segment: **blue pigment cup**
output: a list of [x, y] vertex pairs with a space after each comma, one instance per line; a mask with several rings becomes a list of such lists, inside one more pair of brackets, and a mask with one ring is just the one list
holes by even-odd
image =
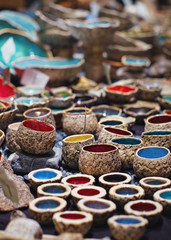
[[151, 179], [143, 181], [147, 184], [151, 185], [155, 185], [155, 186], [164, 184], [167, 182], [163, 180], [154, 179]]
[[92, 110], [92, 112], [96, 113], [100, 113], [104, 116], [117, 115], [119, 114], [119, 111], [114, 109], [107, 108], [103, 107], [95, 109]]
[[41, 170], [39, 171], [34, 173], [33, 176], [34, 177], [38, 179], [48, 179], [55, 178], [57, 175], [58, 174], [52, 171], [50, 171], [44, 170], [46, 171]]
[[48, 187], [44, 187], [43, 190], [45, 193], [59, 194], [62, 193], [66, 192], [66, 189], [64, 187], [60, 186], [46, 186]]
[[100, 123], [103, 125], [110, 126], [114, 126], [119, 125], [124, 123], [121, 121], [114, 120], [110, 120], [108, 121], [104, 121]]
[[165, 136], [163, 135], [170, 135], [171, 133], [171, 131], [153, 131], [151, 132], [145, 132], [144, 135], [150, 135], [148, 136], [154, 135], [158, 136], [159, 135], [160, 136], [161, 135]]
[[138, 193], [138, 191], [136, 189], [132, 188], [128, 188], [124, 187], [126, 188], [123, 187], [121, 188], [116, 190], [116, 193], [122, 195], [133, 195]]
[[148, 148], [149, 147], [138, 150], [137, 155], [143, 158], [153, 159], [158, 158], [160, 158], [166, 156], [169, 152], [170, 151], [166, 149], [161, 147], [150, 147]]
[[141, 223], [141, 221], [135, 218], [136, 219], [130, 218], [118, 218], [120, 219], [116, 219], [115, 221], [120, 224], [137, 224]]
[[160, 196], [161, 197], [167, 200], [171, 200], [171, 190], [169, 191], [170, 190], [166, 190], [166, 191], [161, 193]]
[[94, 201], [88, 201], [84, 203], [85, 206], [93, 209], [105, 209], [109, 208], [109, 205], [102, 202], [93, 200]]
[[34, 205], [38, 208], [41, 209], [52, 209], [58, 207], [60, 203], [58, 201], [52, 200], [43, 200], [38, 202]]
[[112, 142], [115, 143], [121, 144], [124, 145], [137, 145], [141, 143], [141, 140], [140, 139], [130, 138], [119, 138], [117, 139], [113, 139]]

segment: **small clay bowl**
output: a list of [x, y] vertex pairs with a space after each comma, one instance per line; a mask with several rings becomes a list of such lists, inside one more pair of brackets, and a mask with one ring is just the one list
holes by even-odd
[[62, 152], [62, 157], [66, 164], [71, 168], [78, 169], [78, 165], [79, 155], [81, 150], [83, 146], [95, 143], [94, 135], [90, 134], [80, 134], [78, 135], [72, 135], [63, 139]]
[[34, 120], [30, 120], [24, 120], [20, 125], [17, 132], [16, 137], [16, 141], [18, 145], [19, 145], [21, 149], [29, 153], [36, 154], [44, 154], [52, 150], [56, 142], [56, 131], [54, 126], [48, 123], [42, 121]]
[[138, 88], [134, 87], [132, 87], [125, 85], [112, 85], [114, 86], [109, 86], [105, 87], [105, 90], [107, 97], [111, 102], [116, 103], [120, 102], [121, 103], [131, 102], [131, 101], [135, 100], [136, 95], [138, 91]]
[[140, 57], [128, 55], [124, 55], [121, 59], [122, 64], [128, 68], [129, 70], [134, 71], [140, 71], [144, 70], [144, 68], [148, 67], [151, 63], [151, 62], [148, 58], [144, 57]]
[[52, 218], [54, 214], [54, 213], [62, 211], [66, 208], [67, 204], [66, 200], [65, 200], [61, 198], [49, 196], [45, 196], [47, 197], [40, 197], [33, 200], [29, 203], [29, 209], [31, 217], [38, 222], [43, 225], [47, 225], [52, 224]]
[[163, 130], [171, 130], [171, 115], [163, 114], [157, 114], [159, 115], [154, 115], [150, 116], [146, 119], [145, 120], [145, 131]]
[[111, 106], [107, 105], [101, 105], [97, 106], [91, 107], [92, 112], [94, 112], [95, 113], [98, 120], [100, 120], [100, 118], [109, 116], [114, 115], [121, 115], [122, 111], [122, 110], [116, 107]]
[[5, 111], [0, 113], [0, 128], [1, 130], [5, 130], [8, 126], [8, 125], [12, 123], [15, 117], [17, 112], [17, 108], [15, 104], [12, 104], [10, 109], [9, 109]]
[[40, 107], [36, 108], [33, 108], [28, 110], [23, 113], [23, 114], [26, 119], [30, 119], [43, 121], [53, 125], [55, 127], [56, 127], [56, 123], [54, 117], [50, 108]]
[[157, 99], [160, 105], [163, 109], [171, 109], [171, 94], [170, 96], [166, 96], [158, 97]]
[[61, 182], [65, 185], [71, 187], [71, 189], [75, 188], [76, 187], [84, 186], [93, 185], [95, 182], [95, 178], [93, 176], [85, 174], [73, 174], [75, 175], [70, 175], [66, 177], [62, 178]]
[[116, 203], [119, 208], [123, 208], [124, 205], [128, 202], [132, 200], [135, 200], [143, 198], [145, 195], [145, 193], [142, 187], [132, 184], [118, 184], [120, 185], [113, 186], [109, 191], [109, 196], [110, 200], [111, 200]]
[[159, 131], [155, 130], [157, 131], [142, 132], [141, 136], [141, 140], [142, 140], [144, 146], [159, 146], [163, 147], [162, 146], [170, 149], [171, 147], [171, 129], [170, 131], [164, 130], [166, 131], [158, 130]]
[[108, 173], [103, 175], [99, 177], [99, 181], [100, 185], [108, 190], [112, 187], [117, 185], [124, 184], [128, 184], [130, 183], [132, 179], [130, 175], [126, 173], [116, 172], [111, 172], [113, 173]]
[[121, 167], [121, 163], [119, 151], [117, 147], [109, 144], [91, 144], [93, 145], [84, 146], [81, 151], [80, 153], [79, 160], [79, 169], [82, 173], [89, 174], [95, 176], [99, 176], [103, 174], [115, 171], [119, 171]]
[[16, 96], [19, 97], [40, 97], [42, 92], [45, 90], [42, 88], [30, 86], [20, 86], [22, 87], [17, 87], [15, 90]]
[[153, 196], [153, 197], [155, 201], [160, 203], [163, 207], [165, 213], [169, 215], [171, 215], [171, 188], [165, 188], [167, 189], [162, 189], [155, 192]]
[[144, 235], [148, 222], [146, 218], [130, 215], [116, 215], [118, 216], [114, 216], [108, 219], [108, 223], [112, 236], [117, 240], [139, 240]]
[[1, 146], [5, 138], [5, 135], [3, 131], [1, 129], [0, 132], [0, 146]]
[[0, 113], [3, 112], [4, 112], [10, 109], [11, 107], [11, 103], [6, 101], [0, 100]]
[[[148, 81], [146, 84], [142, 82], [142, 79], [141, 82], [139, 82], [137, 86], [138, 88], [137, 98], [143, 100], [148, 101], [152, 101], [156, 100], [156, 98], [160, 95], [162, 88], [163, 87], [151, 84], [148, 85]], [[154, 80], [153, 82], [155, 82]]]
[[74, 188], [71, 192], [71, 195], [73, 199], [73, 203], [74, 202], [76, 206], [77, 204], [77, 202], [82, 199], [87, 198], [85, 199], [100, 198], [105, 198], [106, 194], [107, 194], [105, 189], [101, 187], [97, 186], [80, 186], [82, 187], [78, 187]]
[[167, 188], [171, 186], [171, 182], [170, 179], [166, 178], [158, 177], [154, 176], [156, 177], [148, 177], [142, 178], [139, 182], [140, 186], [144, 189], [145, 193], [146, 196], [152, 198], [154, 193], [159, 190]]
[[89, 231], [91, 227], [93, 222], [93, 218], [91, 214], [89, 213], [84, 212], [80, 211], [65, 211], [63, 212], [55, 213], [53, 217], [53, 221], [56, 231], [60, 234], [64, 232], [79, 233], [80, 233], [83, 235], [87, 234]]
[[45, 168], [36, 170], [31, 171], [28, 175], [28, 178], [30, 183], [33, 188], [36, 188], [42, 184], [48, 183], [52, 183], [59, 182], [61, 180], [62, 176], [62, 175], [61, 171], [55, 169], [49, 168]]
[[8, 148], [11, 152], [15, 152], [21, 150], [20, 146], [16, 143], [16, 134], [21, 123], [22, 122], [15, 122], [17, 123], [13, 123], [9, 125], [8, 126], [6, 134], [6, 144]]
[[164, 147], [153, 146], [149, 146], [147, 147], [143, 147], [137, 150], [135, 155], [135, 159], [133, 163], [133, 168], [136, 175], [141, 178], [143, 177], [154, 176], [164, 177], [168, 177], [171, 175], [170, 162], [170, 150]]
[[85, 107], [90, 107], [96, 104], [97, 102], [97, 97], [95, 95], [87, 94], [77, 94], [75, 95], [75, 99], [74, 101], [77, 107], [83, 107], [87, 106]]
[[148, 220], [150, 225], [154, 224], [158, 221], [163, 210], [163, 208], [161, 204], [157, 202], [150, 200], [133, 200], [135, 201], [131, 201], [125, 204], [124, 209], [125, 213], [127, 214], [144, 217], [145, 218]]
[[133, 168], [133, 162], [135, 158], [135, 154], [136, 150], [142, 147], [143, 145], [141, 139], [133, 137], [121, 137], [123, 138], [112, 139], [111, 143], [119, 149], [120, 157], [121, 157], [122, 167], [124, 169], [129, 169]]
[[71, 192], [71, 188], [70, 187], [60, 183], [45, 183], [47, 184], [43, 184], [39, 186], [38, 185], [37, 192], [38, 197], [43, 196], [47, 196], [60, 197], [65, 199], [68, 198]]
[[98, 143], [111, 143], [112, 139], [120, 138], [125, 137], [132, 137], [133, 135], [133, 133], [127, 130], [111, 127], [104, 127], [101, 131], [99, 136], [98, 139]]
[[111, 217], [116, 209], [116, 205], [112, 201], [104, 199], [100, 199], [96, 198], [92, 199], [88, 199], [84, 198], [86, 199], [81, 199], [77, 204], [78, 209], [81, 211], [87, 212], [92, 214], [93, 216], [93, 223], [98, 226], [104, 225], [109, 217]]
[[92, 111], [88, 108], [79, 107], [81, 108], [76, 107], [78, 108], [74, 108], [64, 111], [63, 116], [62, 123], [64, 132], [68, 135], [79, 134], [81, 134], [86, 133], [91, 134], [95, 133], [97, 126], [97, 119], [95, 114], [91, 112]]
[[163, 114], [166, 114], [171, 115], [171, 110], [169, 109], [165, 109], [164, 111], [163, 109]]

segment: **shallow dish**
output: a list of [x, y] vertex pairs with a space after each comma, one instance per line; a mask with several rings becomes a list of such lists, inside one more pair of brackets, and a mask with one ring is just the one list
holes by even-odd
[[125, 114], [130, 116], [135, 117], [137, 122], [141, 122], [145, 119], [143, 118], [146, 118], [151, 115], [156, 113], [156, 109], [155, 108], [145, 107], [135, 107], [137, 106], [133, 107], [134, 106], [130, 107], [127, 107], [123, 109], [123, 110]]
[[21, 87], [17, 87], [15, 90], [17, 98], [18, 97], [40, 97], [42, 92], [45, 90], [42, 88], [30, 86], [19, 86]]
[[75, 96], [75, 100], [74, 100], [77, 107], [90, 107], [96, 104], [97, 102], [97, 97], [93, 95], [89, 94], [78, 94], [78, 92]]
[[121, 115], [122, 110], [116, 107], [111, 106], [107, 105], [97, 105], [99, 106], [95, 106], [91, 108], [92, 112], [94, 112], [95, 113], [98, 120], [100, 120], [100, 118], [109, 116], [114, 115]]
[[129, 69], [133, 71], [140, 71], [144, 69], [144, 68], [149, 66], [151, 63], [151, 62], [148, 58], [144, 57], [140, 57], [128, 55], [124, 55], [121, 59], [121, 61], [125, 67], [126, 66]]
[[165, 213], [169, 215], [171, 214], [171, 190], [170, 188], [166, 188], [166, 189], [159, 190], [155, 192], [153, 196], [154, 200], [160, 203], [163, 207]]
[[15, 100], [16, 105], [20, 112], [21, 113], [22, 113], [31, 108], [41, 107], [45, 107], [48, 103], [48, 98], [46, 101], [42, 98], [32, 97], [20, 97], [16, 99]]

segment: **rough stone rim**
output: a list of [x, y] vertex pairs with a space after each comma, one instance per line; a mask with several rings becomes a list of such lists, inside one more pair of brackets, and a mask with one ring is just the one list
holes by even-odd
[[[43, 184], [39, 186], [38, 185], [37, 192], [37, 193], [42, 195], [45, 196], [61, 197], [63, 198], [64, 197], [68, 197], [71, 193], [71, 188], [68, 186], [61, 183], [47, 183]], [[53, 186], [51, 187], [56, 186], [57, 186], [65, 188], [65, 192], [61, 193], [49, 193], [44, 191], [44, 188], [49, 187]]]
[[[171, 180], [167, 178], [154, 176], [152, 178], [152, 176], [150, 177], [145, 177], [141, 179], [140, 179], [139, 183], [141, 186], [142, 187], [146, 187], [153, 190], [156, 189], [158, 189], [160, 187], [165, 187], [163, 186], [167, 187], [171, 185]], [[149, 179], [150, 180], [159, 180], [164, 181], [166, 182], [159, 185], [154, 185], [146, 183], [145, 181]]]
[[171, 188], [164, 188], [166, 189], [159, 190], [154, 193], [153, 197], [155, 201], [160, 202], [164, 202], [170, 205], [171, 204], [171, 200], [167, 199], [161, 197], [160, 194], [167, 191], [171, 192]]
[[[79, 174], [69, 175], [69, 176], [62, 178], [61, 183], [63, 183], [63, 184], [72, 188], [78, 187], [83, 186], [81, 187], [92, 185], [95, 183], [95, 178], [91, 175], [85, 174], [81, 174], [81, 173]], [[67, 182], [67, 181], [69, 178], [73, 178], [74, 177], [84, 177], [89, 178], [89, 182], [88, 182], [84, 184], [72, 184]]]
[[[110, 186], [108, 187], [122, 184], [127, 184], [131, 182], [132, 179], [130, 175], [126, 173], [118, 172], [110, 172], [112, 173], [107, 173], [100, 176], [99, 179], [99, 183], [104, 184], [102, 185]], [[121, 175], [125, 177], [126, 179], [122, 181], [118, 182], [112, 182], [106, 181], [103, 179], [107, 176], [111, 176], [109, 175]]]

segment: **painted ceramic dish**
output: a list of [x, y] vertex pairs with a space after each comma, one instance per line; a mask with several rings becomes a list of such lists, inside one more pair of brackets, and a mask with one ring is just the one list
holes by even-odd
[[42, 169], [35, 170], [31, 171], [28, 175], [28, 178], [30, 182], [32, 187], [35, 188], [36, 188], [40, 185], [47, 183], [51, 183], [58, 182], [61, 180], [62, 176], [62, 175], [61, 171], [55, 169], [49, 168], [44, 168]]
[[161, 204], [157, 202], [150, 200], [134, 200], [129, 202], [124, 206], [124, 210], [126, 214], [132, 214], [130, 215], [140, 216], [146, 218], [149, 222], [150, 226], [151, 224], [155, 224], [158, 221], [163, 210], [163, 208]]
[[22, 87], [17, 87], [15, 91], [16, 91], [17, 98], [18, 97], [40, 97], [42, 92], [45, 90], [42, 88], [30, 86], [20, 86]]
[[14, 103], [10, 106], [12, 107], [4, 112], [1, 112], [0, 115], [0, 128], [1, 130], [5, 130], [8, 126], [8, 125], [12, 123], [16, 115], [17, 109], [16, 105]]
[[67, 59], [58, 57], [54, 58], [40, 57], [33, 56], [29, 57], [26, 57], [13, 62], [13, 66], [20, 77], [23, 73], [26, 68], [33, 68], [46, 74], [50, 77], [50, 79], [48, 83], [49, 87], [56, 87], [61, 86], [66, 84], [66, 80], [76, 76], [80, 71], [81, 73], [84, 63], [84, 59], [76, 59], [78, 58], [72, 59]]
[[85, 186], [93, 185], [95, 182], [95, 178], [93, 176], [85, 174], [73, 174], [75, 175], [70, 175], [66, 177], [62, 178], [61, 182], [65, 185], [71, 187], [72, 189], [76, 187]]
[[149, 146], [147, 147], [143, 147], [137, 150], [137, 151], [135, 155], [135, 160], [133, 163], [133, 165], [134, 171], [137, 176], [141, 178], [143, 177], [154, 176], [169, 177], [171, 173], [170, 164], [170, 152], [168, 148], [157, 146]]
[[13, 26], [7, 21], [9, 20], [6, 20], [0, 19], [0, 30], [3, 29], [10, 28], [15, 29], [17, 28]]
[[157, 114], [159, 115], [154, 115], [150, 116], [146, 119], [145, 120], [145, 131], [149, 131], [160, 130], [158, 129], [163, 130], [171, 130], [171, 115]]
[[133, 135], [133, 133], [127, 130], [111, 127], [104, 127], [101, 131], [99, 136], [98, 139], [98, 143], [111, 143], [112, 139], [120, 138], [125, 137], [132, 137]]
[[109, 116], [114, 115], [121, 115], [122, 110], [116, 107], [111, 106], [107, 105], [99, 105], [91, 108], [92, 112], [94, 112], [95, 113], [98, 120], [100, 120], [100, 118]]
[[41, 224], [43, 225], [47, 225], [52, 224], [52, 219], [53, 215], [57, 212], [63, 211], [66, 207], [67, 206], [67, 202], [64, 199], [56, 197], [46, 196], [48, 197], [40, 197], [33, 200], [29, 203], [29, 210], [31, 217]]
[[133, 240], [131, 239], [137, 240], [141, 239], [144, 234], [148, 223], [147, 219], [146, 219], [142, 217], [130, 215], [124, 216], [126, 215], [118, 215], [110, 218], [109, 217], [108, 223], [112, 236], [117, 240]]
[[66, 212], [61, 212], [54, 214], [53, 219], [53, 221], [56, 231], [60, 234], [64, 232], [79, 233], [80, 233], [83, 235], [85, 235], [89, 231], [91, 227], [93, 222], [93, 218], [91, 214], [89, 213], [84, 212], [80, 211], [64, 211]]
[[0, 132], [0, 146], [1, 146], [5, 138], [5, 135], [3, 131], [1, 129]]
[[171, 189], [169, 188], [165, 188], [167, 189], [158, 190], [158, 191], [154, 193], [153, 197], [155, 201], [159, 202], [163, 207], [164, 210], [166, 214], [171, 215]]
[[96, 104], [97, 102], [97, 97], [93, 95], [89, 94], [76, 94], [75, 97], [75, 103], [77, 107], [90, 107]]
[[98, 226], [103, 225], [104, 225], [109, 217], [111, 217], [116, 209], [116, 205], [112, 201], [104, 199], [98, 199], [96, 198], [92, 199], [88, 199], [84, 198], [86, 199], [82, 199], [78, 202], [77, 206], [80, 211], [82, 211], [90, 213], [93, 215], [93, 223]]
[[46, 184], [41, 184], [37, 189], [37, 193], [38, 197], [43, 196], [47, 196], [60, 197], [66, 199], [68, 198], [71, 192], [71, 188], [70, 187], [60, 183], [44, 183]]
[[99, 181], [100, 185], [108, 190], [112, 187], [117, 185], [124, 184], [128, 184], [130, 183], [132, 179], [130, 175], [126, 173], [116, 172], [111, 172], [113, 173], [108, 173], [103, 175], [99, 177]]
[[19, 145], [16, 142], [16, 134], [18, 129], [21, 122], [19, 122], [15, 123], [9, 124], [7, 129], [6, 136], [6, 144], [8, 148], [11, 152], [13, 152], [21, 150]]
[[66, 164], [70, 167], [76, 169], [78, 169], [78, 163], [80, 152], [83, 146], [95, 143], [95, 140], [94, 135], [90, 134], [82, 134], [78, 135], [72, 135], [63, 139], [62, 152], [62, 157]]
[[109, 144], [92, 144], [83, 147], [80, 153], [79, 160], [79, 169], [82, 173], [89, 174], [95, 176], [99, 176], [103, 174], [115, 171], [119, 171], [121, 167], [121, 161], [119, 151], [117, 147], [113, 145]]
[[142, 178], [139, 182], [140, 186], [144, 189], [146, 196], [150, 197], [152, 198], [154, 193], [159, 190], [167, 188], [171, 186], [171, 182], [170, 179], [166, 178], [158, 177], [154, 176], [156, 177], [148, 177]]
[[126, 66], [129, 69], [134, 71], [138, 71], [142, 70], [146, 67], [148, 67], [151, 63], [151, 62], [148, 58], [144, 57], [128, 56], [123, 56], [121, 59], [121, 61], [125, 67]]
[[163, 97], [158, 97], [157, 99], [160, 105], [163, 109], [171, 109], [171, 96], [161, 96]]
[[143, 188], [139, 186], [132, 184], [118, 184], [120, 185], [113, 186], [109, 191], [109, 196], [110, 200], [111, 200], [116, 203], [119, 208], [121, 208], [128, 202], [132, 200], [135, 200], [143, 198], [145, 195]]

